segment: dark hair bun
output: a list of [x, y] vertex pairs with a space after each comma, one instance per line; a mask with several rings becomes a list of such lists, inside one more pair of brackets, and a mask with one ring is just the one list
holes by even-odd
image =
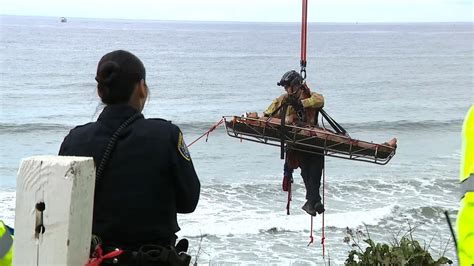
[[120, 67], [118, 63], [114, 61], [106, 61], [108, 62], [104, 62], [99, 66], [98, 73], [98, 74], [95, 79], [100, 85], [107, 86], [107, 87], [114, 83], [119, 77], [120, 75]]
[[145, 80], [146, 72], [141, 60], [130, 52], [122, 50], [117, 50], [104, 55], [101, 59], [98, 64], [96, 76], [95, 78], [98, 83], [97, 87], [101, 98], [102, 102], [106, 104], [121, 104], [126, 103], [129, 101], [135, 86], [141, 80]]

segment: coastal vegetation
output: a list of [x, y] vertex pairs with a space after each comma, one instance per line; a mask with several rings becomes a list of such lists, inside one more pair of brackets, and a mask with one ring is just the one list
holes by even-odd
[[346, 227], [346, 236], [343, 241], [351, 247], [344, 265], [354, 266], [357, 265], [407, 265], [411, 266], [420, 265], [440, 265], [453, 264], [452, 260], [444, 256], [450, 242], [447, 242], [441, 255], [435, 260], [430, 252], [429, 253], [431, 242], [422, 246], [418, 241], [413, 238], [413, 233], [414, 229], [410, 226], [407, 232], [400, 236], [400, 231], [393, 236], [392, 240], [388, 243], [376, 243], [371, 237], [367, 226], [365, 226], [365, 232], [359, 229], [354, 230]]

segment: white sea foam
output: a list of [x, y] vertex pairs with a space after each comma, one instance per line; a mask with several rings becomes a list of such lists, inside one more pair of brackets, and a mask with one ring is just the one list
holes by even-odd
[[[260, 213], [250, 210], [231, 213], [216, 213], [213, 215], [205, 215], [205, 217], [201, 214], [193, 215], [192, 221], [185, 216], [180, 217], [180, 223], [183, 228], [179, 235], [183, 236], [192, 237], [203, 235], [225, 236], [232, 235], [257, 234], [269, 231], [285, 231], [300, 232], [308, 230], [311, 217], [298, 208], [293, 207], [292, 214], [287, 216], [283, 208], [281, 212], [265, 213]], [[362, 225], [362, 224], [375, 225], [382, 219], [390, 214], [394, 205], [388, 205], [383, 207], [370, 210], [365, 210], [336, 213], [327, 212], [325, 216], [325, 225], [338, 228], [355, 227]], [[314, 227], [316, 231], [321, 229], [322, 216], [318, 215], [314, 220]]]
[[7, 190], [3, 190], [1, 191], [0, 192], [0, 220], [3, 220], [5, 224], [6, 224], [12, 227], [14, 226], [15, 198], [15, 191]]

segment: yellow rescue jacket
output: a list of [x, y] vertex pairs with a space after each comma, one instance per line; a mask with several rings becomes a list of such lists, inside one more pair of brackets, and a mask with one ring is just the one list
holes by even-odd
[[462, 148], [460, 170], [461, 192], [461, 203], [457, 218], [457, 228], [458, 234], [457, 241], [459, 264], [461, 266], [474, 265], [474, 105], [471, 105], [463, 124], [463, 144]]
[[[315, 125], [315, 117], [317, 109], [324, 107], [324, 99], [322, 95], [314, 92], [311, 92], [309, 97], [300, 96], [300, 100], [304, 108], [305, 114], [305, 122], [311, 125]], [[274, 99], [268, 108], [264, 112], [264, 116], [268, 116], [270, 115], [281, 106], [287, 94], [281, 94], [278, 98]], [[296, 116], [296, 112], [292, 106], [288, 106], [287, 113], [286, 111], [286, 116]]]

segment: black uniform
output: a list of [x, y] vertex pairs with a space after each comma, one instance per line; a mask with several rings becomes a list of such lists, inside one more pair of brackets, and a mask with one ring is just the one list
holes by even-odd
[[[93, 233], [99, 236], [105, 244], [116, 245], [124, 248], [135, 249], [143, 244], [154, 244], [163, 245], [174, 244], [176, 237], [175, 233], [180, 230], [177, 221], [177, 213], [189, 213], [194, 211], [198, 202], [200, 190], [200, 184], [179, 128], [168, 121], [160, 119], [145, 119], [141, 114], [138, 119], [122, 131], [99, 184], [95, 189], [93, 227]], [[127, 105], [109, 105], [103, 111], [96, 122], [74, 128], [64, 140], [59, 151], [60, 155], [93, 157], [97, 167], [111, 136], [122, 123], [139, 111]]]

